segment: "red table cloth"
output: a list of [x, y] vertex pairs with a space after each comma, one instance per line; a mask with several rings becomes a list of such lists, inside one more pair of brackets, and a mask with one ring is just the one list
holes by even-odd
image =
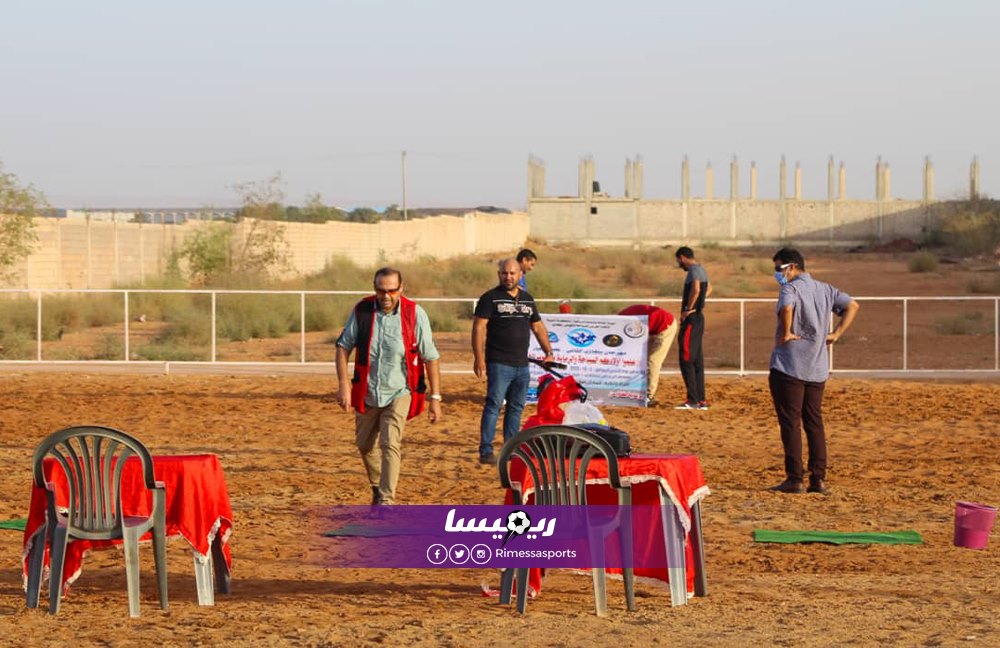
[[[633, 505], [648, 505], [659, 506], [661, 491], [667, 495], [684, 530], [685, 538], [687, 590], [689, 596], [694, 594], [695, 566], [692, 545], [688, 540], [691, 529], [691, 508], [710, 493], [697, 456], [680, 454], [656, 455], [635, 455], [618, 458], [622, 484], [631, 484]], [[617, 492], [609, 486], [607, 462], [598, 456], [589, 462], [586, 474], [588, 504], [601, 505], [618, 505]], [[658, 533], [647, 537], [633, 537], [634, 553], [637, 564], [642, 564], [642, 556], [664, 556], [666, 549], [664, 530], [660, 528]], [[531, 475], [522, 461], [511, 461], [510, 476], [512, 487], [522, 493], [522, 501], [529, 502], [534, 492]], [[667, 569], [635, 568], [635, 576], [649, 578], [668, 583]], [[540, 575], [538, 570], [531, 570], [530, 585], [540, 592]], [[609, 573], [620, 573], [620, 570], [608, 569]], [[507, 502], [513, 501], [509, 492]]]
[[[198, 455], [153, 456], [154, 478], [165, 485], [167, 536], [183, 536], [205, 561], [210, 557], [213, 542], [220, 542], [227, 572], [231, 571], [231, 554], [228, 541], [233, 529], [232, 511], [221, 465], [216, 454]], [[137, 457], [127, 459], [122, 476], [121, 494], [123, 515], [148, 515], [152, 504], [150, 491], [146, 490], [142, 476], [141, 463]], [[32, 485], [30, 508], [24, 536], [23, 568], [26, 576], [28, 552], [33, 541], [44, 541], [35, 535], [44, 528], [47, 507], [45, 489]], [[64, 589], [78, 578], [81, 572], [84, 553], [91, 548], [107, 548], [121, 542], [75, 540], [67, 544], [63, 575]], [[68, 494], [65, 476], [55, 459], [46, 459], [44, 466], [46, 481], [54, 484], [58, 506], [66, 506]]]

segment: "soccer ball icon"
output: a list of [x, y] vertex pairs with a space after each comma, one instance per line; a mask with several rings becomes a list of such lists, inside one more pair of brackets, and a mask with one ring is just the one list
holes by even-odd
[[510, 532], [514, 534], [520, 535], [526, 532], [530, 526], [530, 518], [524, 511], [516, 510], [508, 514], [507, 518], [506, 529]]

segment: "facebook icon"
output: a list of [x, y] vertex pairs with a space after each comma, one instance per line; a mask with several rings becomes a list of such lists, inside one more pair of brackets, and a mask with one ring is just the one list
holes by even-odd
[[434, 565], [440, 565], [447, 559], [448, 555], [447, 549], [442, 544], [433, 544], [428, 547], [426, 554], [427, 560]]

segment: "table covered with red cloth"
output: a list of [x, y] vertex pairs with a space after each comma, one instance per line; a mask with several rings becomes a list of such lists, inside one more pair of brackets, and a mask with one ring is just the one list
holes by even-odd
[[[655, 455], [636, 454], [618, 458], [620, 476], [623, 484], [631, 484], [633, 505], [649, 505], [658, 506], [663, 502], [669, 501], [683, 530], [685, 538], [686, 588], [689, 596], [694, 593], [696, 563], [693, 553], [695, 549], [689, 540], [692, 529], [692, 510], [709, 492], [698, 458], [694, 455], [676, 454]], [[595, 457], [588, 463], [586, 475], [588, 504], [601, 505], [617, 505], [617, 491], [609, 487], [607, 462], [602, 457]], [[663, 556], [666, 551], [666, 529], [658, 529], [659, 532], [646, 537], [633, 536], [633, 549], [637, 564], [643, 564], [642, 556]], [[510, 463], [510, 479], [513, 488], [522, 493], [522, 501], [529, 502], [534, 492], [531, 474], [523, 462], [516, 459]], [[668, 583], [668, 570], [660, 568], [635, 568], [635, 575]], [[539, 593], [541, 580], [539, 571], [533, 569], [530, 575], [530, 585]], [[512, 494], [508, 491], [507, 502], [512, 503]], [[607, 569], [612, 573], [621, 570]]]
[[[197, 455], [153, 456], [154, 478], [165, 485], [166, 515], [166, 536], [183, 536], [197, 554], [195, 559], [210, 560], [214, 542], [224, 558], [226, 576], [231, 570], [231, 554], [228, 541], [233, 529], [232, 512], [222, 468], [217, 456], [212, 454]], [[140, 460], [134, 456], [126, 460], [122, 475], [121, 489], [122, 511], [124, 515], [148, 516], [152, 505], [152, 493], [145, 488]], [[46, 518], [46, 490], [33, 484], [28, 518], [24, 535], [23, 567], [26, 575], [28, 552], [33, 542], [45, 540], [37, 535], [44, 529]], [[63, 574], [64, 588], [77, 579], [81, 572], [84, 553], [91, 548], [104, 548], [121, 543], [117, 541], [74, 540], [67, 545]], [[54, 486], [58, 508], [67, 506], [68, 490], [63, 470], [53, 458], [44, 462], [45, 479]]]

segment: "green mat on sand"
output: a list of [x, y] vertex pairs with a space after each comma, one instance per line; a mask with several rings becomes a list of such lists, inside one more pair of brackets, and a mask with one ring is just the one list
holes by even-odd
[[919, 533], [912, 530], [892, 532], [847, 532], [825, 531], [788, 531], [754, 530], [754, 542], [771, 543], [808, 543], [855, 544], [922, 544], [922, 539]]
[[428, 535], [427, 529], [398, 527], [390, 528], [354, 523], [350, 523], [336, 529], [322, 533], [323, 536], [330, 537], [380, 537], [414, 535]]
[[21, 519], [17, 519], [0, 521], [0, 530], [11, 530], [24, 531], [26, 527], [27, 519], [22, 517]]

